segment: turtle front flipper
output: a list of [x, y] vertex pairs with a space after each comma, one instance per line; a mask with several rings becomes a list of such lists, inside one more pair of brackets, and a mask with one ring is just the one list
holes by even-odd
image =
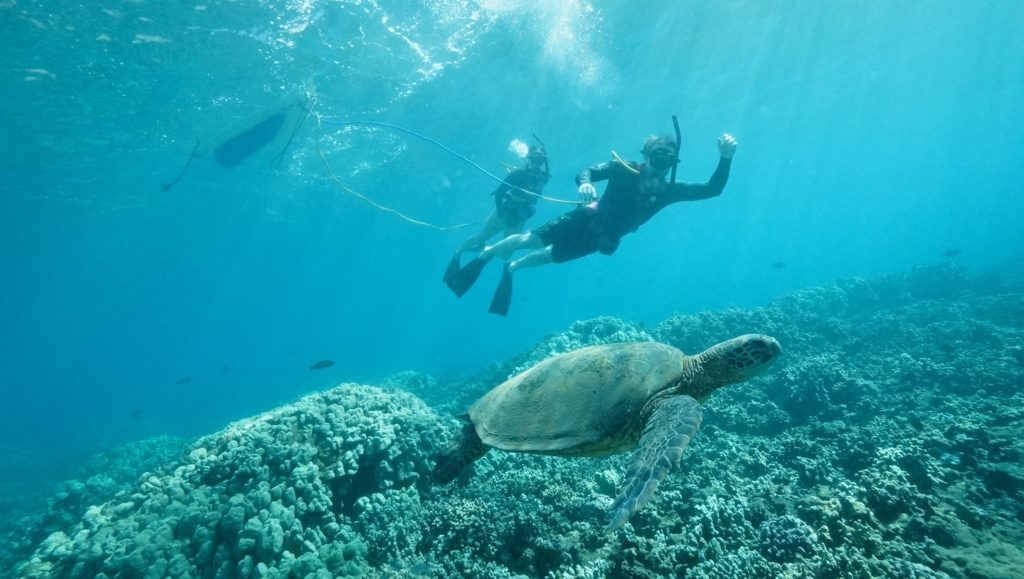
[[445, 484], [454, 480], [462, 470], [486, 454], [491, 448], [482, 442], [476, 432], [475, 427], [472, 423], [466, 423], [459, 436], [448, 449], [436, 457], [435, 461], [436, 465], [433, 475], [434, 481], [440, 484]]
[[684, 451], [698, 429], [702, 418], [702, 410], [696, 399], [686, 395], [669, 397], [660, 401], [649, 419], [636, 449], [632, 454], [624, 485], [612, 505], [605, 531], [612, 532], [624, 525], [630, 517], [644, 506], [668, 472], [676, 467]]

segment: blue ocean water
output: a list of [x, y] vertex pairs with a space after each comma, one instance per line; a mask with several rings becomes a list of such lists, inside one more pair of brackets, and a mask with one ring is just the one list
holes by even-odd
[[[388, 2], [300, 1], [74, 4], [46, 1], [0, 2], [4, 60], [0, 144], [0, 440], [34, 460], [59, 465], [70, 455], [156, 434], [195, 435], [341, 381], [373, 382], [405, 369], [443, 376], [468, 371], [519, 352], [575, 321], [605, 315], [654, 323], [672, 313], [758, 305], [794, 290], [842, 277], [883, 275], [953, 258], [979, 270], [1021, 267], [1024, 206], [1014, 169], [1022, 165], [1024, 79], [1024, 5], [1018, 2], [684, 2], [480, 1]], [[315, 115], [300, 123], [279, 164], [269, 147], [234, 168], [214, 161], [216, 145], [309, 94], [324, 120], [387, 122], [425, 134], [492, 172], [520, 162], [510, 146], [538, 135], [546, 143], [554, 173], [547, 194], [572, 200], [575, 172], [616, 152], [635, 159], [646, 135], [672, 132], [671, 115], [678, 115], [683, 135], [679, 179], [704, 182], [716, 165], [716, 137], [728, 131], [740, 142], [729, 184], [721, 198], [669, 207], [624, 242], [613, 258], [598, 256], [519, 274], [511, 314], [503, 319], [486, 313], [498, 267], [485, 272], [478, 288], [458, 300], [439, 282], [447, 258], [471, 230], [440, 232], [402, 220], [338, 189], [330, 170], [349, 188], [425, 222], [446, 225], [482, 220], [492, 207], [493, 180], [456, 156], [404, 133], [317, 123]], [[544, 203], [532, 224], [560, 215], [565, 206]], [[161, 190], [181, 172], [195, 146], [198, 156], [172, 189]], [[307, 368], [321, 358], [337, 362], [323, 371]]]

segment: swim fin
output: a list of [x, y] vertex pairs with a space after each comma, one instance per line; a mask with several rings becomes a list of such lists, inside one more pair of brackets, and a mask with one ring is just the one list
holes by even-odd
[[456, 272], [450, 279], [446, 281], [446, 285], [460, 298], [471, 288], [478, 278], [484, 267], [492, 258], [490, 257], [483, 259], [476, 257]]
[[460, 263], [460, 252], [455, 252], [447, 266], [442, 279], [443, 283], [448, 285], [452, 279], [456, 276], [461, 268]]
[[509, 270], [509, 266], [506, 262], [499, 284], [496, 289], [488, 312], [502, 316], [506, 316], [510, 306], [513, 287], [513, 280], [512, 275]]

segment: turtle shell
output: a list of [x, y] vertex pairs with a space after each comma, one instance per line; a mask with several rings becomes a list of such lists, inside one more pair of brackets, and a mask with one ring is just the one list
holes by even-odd
[[655, 342], [607, 344], [585, 348], [549, 358], [504, 382], [479, 399], [469, 410], [469, 416], [481, 440], [487, 445], [504, 450], [572, 456], [595, 456], [615, 453], [634, 447], [642, 432], [648, 416], [647, 404], [653, 397], [671, 387], [678, 381], [689, 358], [676, 348]]

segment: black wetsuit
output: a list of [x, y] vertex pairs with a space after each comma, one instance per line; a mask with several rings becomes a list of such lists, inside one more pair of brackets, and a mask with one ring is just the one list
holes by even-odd
[[580, 207], [538, 228], [535, 232], [546, 246], [552, 246], [552, 258], [555, 263], [561, 263], [596, 252], [610, 255], [617, 249], [621, 237], [634, 231], [663, 208], [674, 202], [707, 199], [721, 194], [728, 179], [731, 159], [720, 158], [719, 164], [708, 182], [704, 184], [671, 183], [643, 175], [643, 165], [630, 162], [630, 169], [616, 161], [598, 164], [583, 170], [576, 178], [577, 185], [607, 180], [605, 191], [598, 202]]
[[545, 172], [527, 168], [517, 168], [509, 173], [494, 192], [496, 212], [509, 223], [524, 222], [536, 212], [537, 196], [528, 195], [508, 185], [512, 185], [539, 195], [549, 177]]

